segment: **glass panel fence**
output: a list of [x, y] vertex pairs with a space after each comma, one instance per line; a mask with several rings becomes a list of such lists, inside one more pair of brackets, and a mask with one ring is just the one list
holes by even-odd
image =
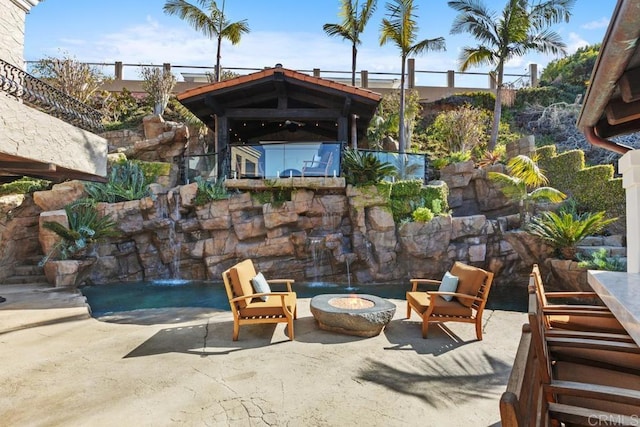
[[426, 155], [422, 154], [409, 153], [401, 154], [394, 152], [368, 151], [375, 156], [382, 162], [387, 162], [396, 168], [396, 176], [392, 177], [391, 176], [384, 178], [387, 180], [408, 180], [419, 179], [426, 182], [428, 178], [426, 172]]
[[263, 142], [259, 144], [235, 146], [231, 146], [231, 159], [230, 178], [266, 178], [271, 179], [275, 178], [302, 177], [326, 177], [339, 176], [341, 172], [341, 143], [331, 142], [296, 142], [280, 143]]

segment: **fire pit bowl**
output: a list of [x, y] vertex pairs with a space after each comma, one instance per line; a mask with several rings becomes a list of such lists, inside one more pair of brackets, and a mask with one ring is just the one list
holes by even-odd
[[310, 303], [310, 310], [317, 322], [320, 329], [335, 332], [363, 337], [371, 337], [379, 335], [395, 314], [396, 306], [392, 303], [382, 298], [366, 294], [349, 295], [337, 294], [326, 294], [313, 297]]

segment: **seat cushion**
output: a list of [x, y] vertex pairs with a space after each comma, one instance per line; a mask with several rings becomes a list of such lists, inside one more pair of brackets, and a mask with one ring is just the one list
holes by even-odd
[[[249, 317], [255, 317], [278, 316], [282, 317], [285, 315], [281, 303], [281, 296], [271, 296], [266, 302], [258, 299], [254, 300], [248, 304], [244, 308], [240, 310], [240, 317], [244, 318]], [[295, 312], [297, 294], [294, 291], [285, 295], [285, 304], [291, 313]]]
[[[436, 315], [471, 317], [472, 315], [472, 309], [459, 303], [457, 299], [453, 299], [452, 301], [446, 301], [440, 296], [434, 296], [437, 300], [436, 305], [432, 313]], [[422, 316], [427, 310], [431, 302], [431, 296], [426, 292], [421, 292], [407, 292], [406, 297], [408, 304], [415, 308], [418, 313]]]
[[[456, 262], [452, 268], [451, 273], [459, 278], [457, 292], [460, 293], [472, 296], [476, 296], [482, 285], [486, 281], [487, 275], [485, 271], [476, 267], [469, 266], [460, 262]], [[457, 299], [460, 303], [469, 308], [475, 301], [468, 299]]]
[[549, 325], [553, 328], [582, 331], [605, 332], [617, 333], [622, 332], [626, 332], [621, 324], [614, 317], [610, 317], [567, 315], [548, 315]]

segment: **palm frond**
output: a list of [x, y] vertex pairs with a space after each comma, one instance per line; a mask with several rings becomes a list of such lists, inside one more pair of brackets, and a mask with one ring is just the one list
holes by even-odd
[[532, 200], [547, 200], [553, 203], [558, 203], [566, 199], [566, 195], [560, 191], [554, 188], [550, 187], [539, 187], [528, 194], [528, 198]]
[[507, 168], [510, 174], [519, 178], [529, 187], [537, 187], [546, 184], [548, 181], [546, 177], [538, 166], [535, 158], [531, 158], [524, 155], [518, 155], [508, 161]]

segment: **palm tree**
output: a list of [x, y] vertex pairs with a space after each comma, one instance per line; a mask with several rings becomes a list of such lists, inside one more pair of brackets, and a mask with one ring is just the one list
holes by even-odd
[[390, 42], [400, 49], [402, 62], [401, 67], [401, 77], [399, 123], [399, 152], [404, 154], [406, 149], [405, 136], [405, 80], [406, 60], [409, 55], [413, 54], [417, 55], [429, 51], [434, 51], [445, 50], [445, 42], [443, 37], [416, 41], [418, 30], [417, 21], [417, 17], [414, 12], [418, 8], [413, 4], [413, 0], [395, 0], [385, 5], [388, 13], [388, 17], [382, 20], [381, 29], [380, 46]]
[[196, 0], [206, 11], [184, 0], [167, 0], [163, 8], [164, 12], [170, 15], [178, 15], [181, 19], [185, 20], [195, 29], [202, 32], [210, 39], [217, 39], [217, 53], [215, 73], [215, 82], [220, 81], [221, 71], [220, 67], [221, 55], [221, 44], [223, 39], [227, 39], [234, 45], [238, 44], [243, 34], [249, 33], [250, 29], [246, 20], [231, 22], [227, 19], [224, 13], [225, 4], [225, 0], [222, 1], [222, 8], [219, 8], [215, 0]]
[[464, 47], [459, 58], [461, 72], [471, 67], [489, 65], [494, 67], [497, 83], [494, 117], [491, 136], [487, 150], [492, 151], [496, 144], [501, 116], [503, 80], [505, 63], [511, 59], [522, 56], [531, 51], [556, 54], [566, 54], [566, 47], [559, 34], [549, 29], [551, 25], [564, 21], [568, 22], [575, 0], [508, 0], [501, 15], [489, 10], [481, 0], [448, 0], [448, 5], [459, 12], [452, 25], [451, 34], [469, 33], [480, 43], [476, 47]]
[[499, 184], [504, 195], [519, 203], [521, 219], [525, 220], [529, 213], [529, 205], [531, 201], [543, 200], [547, 200], [553, 203], [558, 203], [565, 199], [566, 195], [555, 188], [544, 186], [549, 182], [541, 169], [538, 166], [535, 157], [533, 158], [523, 155], [519, 155], [509, 160], [507, 164], [508, 175], [498, 172], [489, 172], [488, 177]]
[[357, 45], [361, 44], [360, 36], [371, 16], [375, 12], [377, 0], [367, 0], [358, 11], [359, 0], [342, 0], [339, 15], [342, 19], [342, 24], [323, 24], [323, 30], [330, 36], [338, 36], [352, 43], [352, 86], [355, 86], [356, 63], [357, 53]]

